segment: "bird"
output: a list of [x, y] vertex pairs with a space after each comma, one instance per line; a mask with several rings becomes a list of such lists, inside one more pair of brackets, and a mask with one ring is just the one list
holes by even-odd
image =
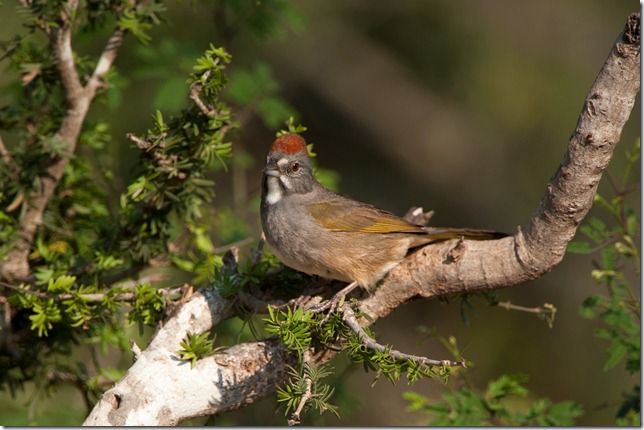
[[262, 173], [260, 218], [265, 239], [271, 251], [284, 265], [307, 274], [350, 283], [333, 297], [343, 297], [358, 286], [372, 293], [378, 281], [403, 260], [412, 249], [432, 243], [452, 239], [477, 240], [494, 240], [508, 235], [496, 231], [461, 228], [430, 228], [414, 224], [392, 213], [352, 199], [327, 189], [318, 182], [313, 171], [305, 139], [297, 133], [283, 133], [272, 143]]

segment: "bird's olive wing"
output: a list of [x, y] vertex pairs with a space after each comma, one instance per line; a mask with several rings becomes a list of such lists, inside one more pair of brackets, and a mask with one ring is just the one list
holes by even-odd
[[317, 222], [326, 228], [335, 231], [359, 232], [374, 233], [426, 233], [423, 229], [395, 215], [368, 205], [343, 199], [338, 202], [323, 202], [309, 205], [310, 213]]

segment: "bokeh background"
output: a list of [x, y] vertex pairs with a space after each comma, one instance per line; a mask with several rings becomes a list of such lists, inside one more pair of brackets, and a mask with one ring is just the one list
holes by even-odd
[[[629, 13], [641, 9], [636, 1], [574, 0], [331, 0], [291, 0], [294, 18], [284, 21], [268, 39], [244, 30], [225, 42], [234, 59], [231, 73], [260, 62], [272, 71], [280, 95], [297, 114], [297, 120], [309, 128], [304, 137], [315, 144], [318, 166], [338, 172], [340, 192], [402, 215], [412, 204], [435, 210], [431, 225], [487, 228], [510, 232], [527, 223], [564, 153], [586, 95]], [[433, 327], [441, 336], [455, 336], [466, 357], [476, 363], [469, 374], [482, 390], [488, 381], [503, 374], [529, 374], [530, 397], [516, 403], [547, 396], [554, 401], [575, 400], [586, 410], [579, 425], [611, 425], [622, 394], [638, 382], [620, 367], [603, 373], [607, 343], [592, 336], [599, 322], [581, 319], [577, 311], [584, 298], [600, 291], [590, 276], [593, 256], [568, 254], [560, 265], [538, 281], [498, 291], [499, 299], [528, 307], [551, 303], [558, 309], [553, 329], [532, 315], [490, 307], [483, 299], [473, 299], [467, 322], [462, 319], [460, 301], [421, 301], [408, 304], [374, 326], [380, 340], [404, 351], [442, 359], [447, 353], [437, 341], [425, 339], [418, 326]], [[127, 40], [116, 62], [121, 86], [104, 105], [92, 107], [91, 116], [109, 121], [116, 142], [110, 150], [117, 161], [114, 189], [121, 192], [137, 158], [124, 134], [145, 132], [156, 109], [175, 113], [187, 103], [185, 77], [201, 52], [220, 38], [212, 1], [168, 2], [167, 23], [153, 30], [152, 48], [143, 49], [131, 38]], [[403, 380], [394, 386], [383, 379], [372, 387], [373, 376], [336, 358], [339, 385], [335, 402], [341, 406], [342, 422], [328, 414], [309, 423], [331, 425], [424, 425], [428, 417], [407, 411], [402, 392], [410, 389], [436, 399], [445, 388], [439, 382], [423, 381], [409, 388]], [[231, 172], [217, 175], [217, 206], [230, 205], [251, 227], [251, 235], [260, 236], [257, 201], [262, 163], [277, 128], [250, 114], [242, 131], [234, 136], [236, 158]], [[43, 425], [80, 423], [85, 413], [77, 394], [70, 388], [38, 404], [38, 422]], [[213, 421], [222, 425], [283, 425], [284, 419], [271, 398]], [[15, 399], [0, 393], [0, 424], [23, 423], [30, 394], [28, 390]], [[618, 176], [624, 164], [623, 154], [641, 134], [639, 101], [623, 134], [610, 170]], [[13, 2], [7, 0], [0, 10], [0, 37], [6, 39], [20, 30], [20, 19]], [[90, 54], [101, 47], [79, 40], [78, 49]], [[0, 87], [15, 76], [0, 68]], [[630, 200], [639, 213], [639, 190]]]

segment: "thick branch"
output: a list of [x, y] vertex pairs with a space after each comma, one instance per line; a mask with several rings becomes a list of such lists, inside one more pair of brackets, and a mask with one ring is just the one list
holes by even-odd
[[[611, 158], [640, 89], [640, 51], [639, 38], [634, 45], [628, 29], [639, 28], [639, 14], [632, 14], [629, 18], [624, 32], [617, 39], [586, 98], [575, 129], [568, 143], [568, 148], [557, 171], [549, 183], [536, 211], [526, 227], [520, 228], [514, 236], [495, 241], [446, 242], [424, 248], [412, 255], [391, 272], [382, 288], [389, 306], [393, 309], [409, 299], [411, 293], [426, 298], [474, 291], [489, 290], [523, 283], [537, 278], [548, 272], [562, 260], [567, 245], [574, 235], [578, 226], [591, 207], [599, 181]], [[383, 305], [374, 297], [370, 297], [362, 303], [361, 309], [368, 314], [377, 313]]]
[[[632, 108], [640, 86], [639, 15], [634, 14], [629, 17], [626, 33], [619, 37], [589, 93], [559, 169], [551, 180], [535, 214], [526, 227], [519, 229], [515, 236], [493, 241], [449, 241], [424, 247], [410, 256], [390, 272], [378, 290], [360, 303], [361, 312], [368, 314], [374, 321], [387, 315], [395, 308], [415, 297], [428, 298], [459, 293], [494, 289], [523, 283], [545, 274], [561, 261], [567, 244], [591, 206], [598, 182], [609, 161]], [[105, 394], [85, 422], [90, 425], [172, 425], [190, 417], [223, 412], [243, 406], [274, 392], [275, 385], [286, 380], [284, 366], [292, 362], [279, 345], [271, 342], [260, 342], [240, 344], [228, 349], [226, 354], [200, 360], [194, 370], [176, 358], [179, 341], [188, 329], [198, 333], [209, 329], [214, 322], [229, 315], [223, 300], [214, 296], [207, 298], [198, 293], [179, 310], [160, 331], [123, 379]], [[335, 352], [327, 351], [313, 360], [319, 365], [329, 359]]]
[[[206, 415], [236, 409], [266, 395], [266, 387], [273, 389], [285, 376], [285, 364], [295, 365], [293, 357], [289, 357], [277, 341], [270, 341], [240, 344], [229, 349], [225, 352], [198, 361], [195, 367], [191, 369], [190, 363], [180, 359], [177, 354], [180, 342], [189, 332], [202, 333], [232, 315], [231, 303], [212, 291], [197, 293], [175, 313], [157, 333], [151, 343], [115, 387], [107, 391], [86, 420], [84, 425], [149, 425], [155, 423], [166, 425], [174, 425], [191, 417]], [[163, 397], [163, 402], [154, 401]]]

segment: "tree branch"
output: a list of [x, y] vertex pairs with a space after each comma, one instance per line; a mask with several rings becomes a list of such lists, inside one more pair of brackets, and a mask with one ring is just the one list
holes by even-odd
[[497, 303], [497, 306], [503, 308], [507, 310], [515, 310], [517, 311], [535, 314], [539, 318], [545, 320], [549, 328], [553, 328], [554, 324], [555, 317], [557, 309], [552, 304], [546, 303], [542, 306], [532, 307], [527, 307], [513, 304], [509, 301]]
[[[100, 302], [108, 295], [105, 293], [69, 294], [52, 294], [16, 286], [0, 281], [0, 287], [32, 295], [44, 299], [52, 299], [56, 302], [62, 302], [75, 299], [80, 298], [88, 302]], [[133, 288], [137, 285], [144, 284], [150, 282], [154, 282], [168, 278], [164, 275], [154, 274], [126, 284], [122, 287], [129, 288]], [[114, 295], [111, 299], [116, 302], [131, 302], [135, 300], [136, 296], [135, 292], [127, 292]], [[157, 289], [164, 297], [168, 297], [180, 294], [184, 291], [185, 287], [178, 287], [174, 288], [161, 288]]]
[[[49, 30], [51, 44], [56, 66], [67, 104], [67, 112], [55, 137], [66, 143], [66, 152], [69, 156], [57, 157], [41, 176], [41, 187], [32, 191], [27, 199], [27, 207], [20, 219], [21, 231], [14, 247], [0, 263], [0, 280], [27, 282], [30, 275], [28, 256], [37, 230], [43, 221], [43, 215], [55, 189], [62, 177], [69, 158], [75, 151], [84, 120], [97, 90], [102, 84], [102, 79], [111, 67], [124, 37], [125, 31], [119, 27], [110, 37], [93, 73], [86, 86], [83, 86], [77, 72], [72, 45], [73, 23], [78, 7], [78, 0], [68, 0], [63, 9], [59, 25]], [[5, 162], [7, 158], [3, 150], [2, 155]]]
[[1, 136], [0, 137], [0, 157], [4, 163], [5, 164], [7, 165], [8, 169], [13, 174], [17, 173], [16, 172], [16, 166], [10, 153], [5, 145], [3, 140]]
[[[203, 84], [199, 83], [194, 83], [190, 89], [189, 97], [196, 105], [205, 116], [212, 118], [216, 114], [216, 110], [212, 107], [206, 105], [201, 98], [200, 94], [203, 89]], [[211, 71], [206, 71], [203, 75], [203, 81], [207, 81]]]
[[391, 357], [395, 359], [406, 360], [411, 360], [418, 364], [428, 366], [461, 366], [465, 367], [465, 359], [454, 363], [450, 360], [440, 360], [430, 359], [426, 357], [407, 354], [396, 350], [390, 349], [380, 344], [368, 335], [358, 321], [355, 314], [351, 308], [345, 304], [341, 309], [342, 319], [349, 327], [361, 340], [363, 344], [369, 349], [381, 352], [388, 352]]
[[312, 382], [311, 377], [305, 376], [306, 387], [306, 391], [302, 396], [298, 405], [296, 409], [291, 416], [288, 421], [288, 426], [293, 426], [300, 423], [300, 416], [305, 405], [310, 399], [312, 395]]
[[88, 94], [88, 96], [93, 98], [97, 89], [103, 85], [103, 79], [106, 74], [111, 68], [116, 58], [118, 50], [122, 44], [126, 31], [121, 28], [116, 28], [108, 40], [106, 45], [98, 61], [94, 71], [91, 77], [86, 85], [85, 90]]
[[[460, 293], [495, 289], [523, 283], [545, 274], [561, 261], [568, 243], [591, 206], [599, 180], [609, 161], [640, 89], [639, 14], [632, 14], [623, 33], [613, 47], [587, 97], [561, 165], [551, 180], [533, 218], [512, 237], [491, 241], [448, 241], [427, 246], [414, 253], [389, 273], [378, 290], [359, 303], [360, 309], [374, 321], [387, 315], [400, 305], [416, 297], [432, 298]], [[227, 302], [213, 293], [196, 293], [159, 331], [147, 348], [121, 381], [105, 393], [86, 421], [85, 425], [173, 425], [191, 417], [226, 412], [246, 405], [273, 393], [276, 385], [286, 380], [285, 365], [294, 361], [277, 342], [267, 341], [239, 344], [228, 349], [226, 354], [200, 359], [194, 369], [177, 358], [178, 343], [188, 330], [199, 333], [209, 330], [213, 324], [231, 315]], [[319, 365], [327, 361], [336, 352], [327, 350], [312, 359]], [[359, 325], [366, 326], [371, 322], [364, 320]]]
[[[211, 290], [198, 292], [171, 316], [164, 326], [159, 329], [151, 343], [116, 386], [106, 392], [85, 421], [85, 425], [148, 425], [152, 423], [176, 424], [190, 417], [200, 416], [238, 408], [266, 395], [268, 386], [272, 390], [286, 375], [285, 364], [295, 364], [295, 360], [286, 353], [277, 341], [267, 341], [241, 344], [229, 348], [225, 353], [207, 357], [197, 362], [194, 368], [178, 357], [179, 343], [189, 332], [202, 333], [233, 315], [230, 302]], [[161, 403], [153, 399], [167, 396]]]

